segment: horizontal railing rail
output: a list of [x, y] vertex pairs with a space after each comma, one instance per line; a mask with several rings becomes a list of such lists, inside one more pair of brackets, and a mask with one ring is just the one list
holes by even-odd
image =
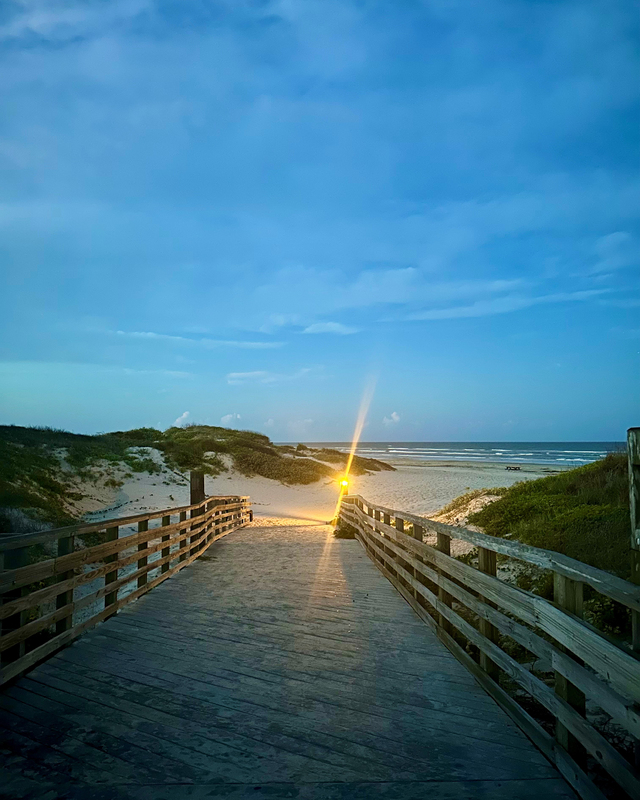
[[[242, 496], [208, 497], [196, 504], [31, 534], [6, 534], [0, 538], [0, 626], [0, 686], [17, 676], [179, 571], [203, 554], [210, 544], [252, 520], [250, 498]], [[160, 524], [150, 526], [156, 519]]]
[[[582, 619], [583, 586], [587, 586], [635, 611], [640, 604], [640, 588], [617, 577], [557, 553], [486, 535], [374, 504], [357, 495], [344, 497], [338, 521], [350, 525], [374, 562], [420, 616], [557, 767], [583, 798], [603, 800], [604, 794], [593, 781], [594, 769], [604, 771], [630, 798], [640, 798], [640, 782], [636, 764], [640, 734], [640, 658], [630, 647], [609, 637]], [[498, 577], [497, 554], [554, 572], [554, 602], [513, 585]], [[587, 704], [616, 725], [626, 739], [622, 748], [587, 719]], [[460, 539], [477, 548], [478, 568], [451, 556], [451, 540]], [[534, 700], [554, 722], [554, 734], [515, 699], [523, 692]], [[538, 660], [547, 667], [526, 668]], [[517, 647], [527, 657], [516, 659]], [[433, 544], [422, 541], [430, 533]]]

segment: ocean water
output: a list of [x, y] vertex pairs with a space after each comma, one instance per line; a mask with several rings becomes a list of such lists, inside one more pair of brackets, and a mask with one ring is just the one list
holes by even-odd
[[[603, 458], [607, 453], [625, 451], [625, 442], [423, 442], [360, 442], [355, 453], [359, 455], [383, 460], [404, 461], [410, 463], [434, 461], [447, 461], [480, 462], [514, 464], [541, 464], [571, 466], [579, 466]], [[313, 447], [324, 446], [348, 452], [351, 444], [347, 442], [323, 443], [306, 443]]]

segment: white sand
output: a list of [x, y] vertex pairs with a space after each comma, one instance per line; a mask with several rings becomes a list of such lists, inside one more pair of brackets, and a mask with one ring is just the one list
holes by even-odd
[[[453, 499], [469, 490], [510, 485], [518, 481], [538, 478], [552, 471], [549, 467], [527, 465], [518, 472], [506, 471], [503, 464], [448, 462], [430, 462], [422, 465], [397, 464], [395, 472], [382, 472], [351, 478], [350, 492], [389, 507], [423, 515], [431, 515]], [[287, 486], [262, 477], [247, 478], [233, 471], [212, 479], [207, 476], [205, 487], [208, 495], [250, 495], [255, 515], [262, 518], [285, 518], [322, 522], [332, 519], [338, 494], [338, 487], [335, 481], [322, 481], [306, 486]], [[96, 510], [97, 488], [92, 493], [92, 508], [84, 508], [85, 518], [91, 521], [174, 507], [189, 504], [189, 485], [175, 473], [166, 471], [161, 475], [138, 474], [126, 481], [119, 491], [104, 492], [100, 510]]]

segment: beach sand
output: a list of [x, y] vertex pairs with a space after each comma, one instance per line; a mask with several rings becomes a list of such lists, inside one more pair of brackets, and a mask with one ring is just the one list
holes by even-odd
[[[395, 472], [385, 471], [351, 478], [349, 492], [388, 507], [425, 516], [432, 515], [456, 497], [470, 490], [511, 485], [519, 481], [542, 477], [558, 470], [544, 465], [523, 465], [520, 471], [506, 471], [504, 464], [453, 462], [430, 462], [411, 465], [390, 462], [397, 468]], [[255, 516], [261, 518], [290, 519], [324, 522], [332, 519], [338, 495], [338, 487], [336, 481], [321, 481], [305, 486], [286, 486], [275, 481], [260, 477], [248, 478], [231, 470], [215, 478], [206, 477], [205, 488], [208, 495], [250, 495]], [[94, 521], [189, 504], [189, 483], [172, 472], [161, 475], [135, 475], [118, 490], [105, 497], [101, 508], [86, 509], [86, 520]]]

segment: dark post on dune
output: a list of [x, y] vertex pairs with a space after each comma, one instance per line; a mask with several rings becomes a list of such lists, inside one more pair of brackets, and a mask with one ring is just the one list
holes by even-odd
[[190, 473], [190, 504], [193, 505], [204, 502], [205, 498], [205, 490], [204, 473], [199, 471], [192, 470]]

